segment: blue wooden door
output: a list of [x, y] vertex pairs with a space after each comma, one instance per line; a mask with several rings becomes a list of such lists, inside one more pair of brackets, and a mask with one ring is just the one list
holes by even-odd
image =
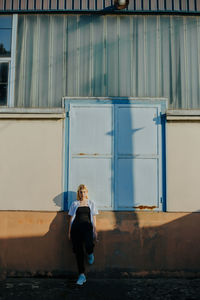
[[161, 142], [161, 116], [159, 106], [147, 105], [133, 105], [116, 105], [116, 131], [115, 139], [116, 143], [115, 158], [116, 171], [115, 178], [116, 183], [115, 194], [115, 202], [118, 209], [150, 209], [161, 210], [162, 195], [162, 159], [161, 155], [162, 151]]
[[[95, 201], [100, 209], [112, 209], [113, 193], [112, 172], [113, 168], [113, 106], [108, 104], [109, 105], [82, 105], [70, 104], [70, 116], [69, 121], [70, 125], [69, 138], [69, 180], [68, 189], [71, 191], [76, 191], [79, 184], [87, 184], [89, 191], [89, 197]], [[75, 194], [71, 192], [69, 202], [74, 200]]]
[[89, 196], [96, 202], [99, 209], [133, 210], [146, 209], [162, 210], [163, 187], [162, 164], [162, 143], [161, 104], [144, 102], [134, 103], [124, 103], [109, 101], [104, 101], [102, 104], [97, 101], [82, 101], [72, 101], [67, 105], [70, 112], [68, 122], [69, 133], [68, 140], [68, 185], [69, 203], [76, 198], [75, 192], [79, 184], [83, 183], [87, 185], [89, 189]]

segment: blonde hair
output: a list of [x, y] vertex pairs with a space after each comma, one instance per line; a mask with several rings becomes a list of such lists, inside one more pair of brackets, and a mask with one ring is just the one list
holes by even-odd
[[[82, 184], [80, 184], [77, 191], [77, 200], [80, 200], [80, 198], [79, 194], [80, 190], [86, 190], [88, 193], [88, 189], [86, 185]], [[87, 198], [88, 200], [88, 195]]]

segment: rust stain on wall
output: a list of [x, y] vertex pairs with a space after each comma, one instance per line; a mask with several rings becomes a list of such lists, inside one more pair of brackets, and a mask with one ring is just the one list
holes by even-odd
[[77, 155], [83, 156], [86, 155], [92, 155], [96, 156], [100, 154], [96, 153], [92, 154], [82, 153], [78, 153]]
[[158, 207], [156, 206], [145, 206], [142, 205], [138, 206], [134, 206], [133, 208], [142, 210], [145, 209], [153, 210], [154, 209]]

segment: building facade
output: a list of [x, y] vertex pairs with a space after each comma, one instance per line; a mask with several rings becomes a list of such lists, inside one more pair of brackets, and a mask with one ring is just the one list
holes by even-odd
[[200, 110], [200, 66], [200, 2], [196, 0], [164, 1], [129, 0], [125, 8], [119, 9], [115, 1], [63, 1], [43, 0], [16, 1], [9, 0], [0, 2], [0, 134], [1, 146], [0, 181], [1, 193], [0, 210], [1, 218], [0, 242], [1, 246], [0, 257], [1, 271], [10, 274], [14, 272], [27, 272], [47, 274], [51, 272], [65, 273], [74, 272], [76, 268], [70, 243], [67, 239], [67, 209], [76, 196], [76, 187], [83, 182], [89, 187], [89, 195], [96, 203], [100, 211], [97, 221], [100, 242], [96, 246], [96, 263], [91, 271], [129, 271], [133, 274], [158, 274], [172, 272], [198, 273], [200, 268], [199, 257], [200, 240], [196, 229], [200, 222], [199, 186]]

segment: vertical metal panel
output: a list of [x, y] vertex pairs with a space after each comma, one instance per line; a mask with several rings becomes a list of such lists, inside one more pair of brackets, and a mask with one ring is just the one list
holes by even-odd
[[129, 96], [131, 93], [131, 65], [130, 61], [131, 55], [131, 45], [132, 41], [131, 32], [131, 27], [130, 17], [121, 17], [119, 20], [119, 73], [118, 71], [119, 77], [119, 96]]
[[111, 96], [118, 96], [118, 77], [119, 71], [118, 67], [119, 63], [119, 59], [118, 36], [118, 31], [119, 27], [118, 20], [116, 17], [112, 16], [108, 16], [107, 19], [107, 23], [106, 34], [107, 32], [106, 39], [106, 75], [107, 83], [106, 81], [107, 88], [106, 95]]
[[52, 30], [52, 35], [53, 33], [52, 39], [53, 41], [52, 46], [53, 50], [52, 55], [52, 85], [53, 89], [52, 90], [53, 106], [59, 106], [60, 100], [58, 99], [61, 99], [63, 95], [63, 85], [67, 84], [63, 81], [63, 69], [64, 65], [63, 56], [63, 45], [66, 41], [64, 37], [64, 19], [59, 17], [58, 15], [50, 17], [53, 19], [52, 22], [53, 23]]
[[197, 0], [194, 0], [194, 10], [197, 11]]
[[171, 30], [171, 18], [169, 17], [161, 17], [160, 22], [160, 57], [161, 55], [160, 62], [160, 94], [168, 97], [170, 108], [173, 102], [172, 87], [171, 83], [172, 81], [172, 62], [171, 43], [172, 39]]
[[200, 90], [199, 77], [200, 29], [199, 17], [151, 16], [79, 16], [49, 15], [31, 16], [19, 16], [16, 70], [16, 87], [15, 102], [17, 106], [60, 106], [62, 96], [111, 96], [168, 97], [170, 104], [170, 108], [200, 108], [199, 98]]
[[136, 34], [133, 42], [134, 42], [136, 48], [134, 60], [133, 64], [137, 65], [136, 66], [136, 71], [135, 75], [136, 81], [136, 88], [135, 95], [140, 97], [146, 95], [146, 82], [145, 69], [146, 65], [145, 48], [145, 18], [141, 16], [137, 16], [135, 24], [136, 30]]
[[187, 57], [185, 46], [185, 33], [187, 28], [185, 26], [185, 18], [184, 18], [175, 17], [171, 19], [172, 21], [172, 43], [171, 47], [172, 61], [172, 78], [171, 82], [173, 94], [173, 108], [179, 108], [183, 107], [187, 108], [188, 107], [187, 103], [188, 99], [187, 95], [186, 76], [187, 69], [186, 68], [186, 63]]
[[136, 45], [135, 41], [137, 34], [137, 29], [136, 25], [137, 21], [137, 18], [130, 18], [130, 26], [131, 26], [130, 30], [132, 38], [131, 39], [131, 58], [130, 56], [131, 72], [130, 76], [131, 78], [131, 95], [135, 94], [136, 96], [137, 94], [137, 89], [136, 89], [138, 85], [138, 80], [137, 67], [138, 69], [137, 61], [136, 57], [138, 52], [137, 43]]
[[91, 36], [91, 28], [92, 18], [89, 16], [80, 16], [79, 18], [79, 22], [78, 24], [80, 33], [78, 38], [79, 40], [80, 45], [79, 49], [80, 63], [78, 73], [79, 71], [79, 95], [82, 96], [90, 96], [90, 91], [91, 79], [90, 81], [91, 76], [90, 71], [91, 73], [91, 68], [90, 66], [92, 61], [91, 60], [90, 52], [91, 50], [90, 46]]
[[158, 68], [159, 66], [159, 61], [160, 55], [159, 51], [158, 38], [159, 38], [158, 33], [159, 19], [152, 18], [150, 17], [146, 17], [145, 19], [146, 21], [145, 26], [146, 24], [145, 35], [145, 52], [144, 57], [146, 58], [145, 60], [146, 70], [145, 74], [146, 88], [146, 96], [154, 97], [156, 90], [159, 95], [159, 91], [160, 85], [159, 86], [160, 77], [160, 73]]
[[200, 107], [199, 90], [199, 67], [197, 67], [198, 63], [200, 49], [198, 43], [198, 28], [197, 19], [192, 17], [188, 17], [190, 18], [185, 19], [186, 23], [186, 29], [187, 27], [185, 43], [186, 43], [186, 58], [187, 56], [186, 65], [187, 63], [186, 70], [186, 86], [187, 90], [188, 104], [187, 108], [190, 108], [190, 106], [195, 107], [196, 104], [199, 108]]
[[18, 17], [15, 13], [13, 16], [12, 25], [12, 34], [11, 51], [11, 56], [10, 73], [9, 75], [10, 79], [10, 86], [8, 98], [9, 100], [8, 106], [11, 107], [15, 106], [14, 105], [15, 86], [15, 76], [16, 56], [16, 47], [17, 33], [17, 29]]
[[101, 95], [105, 97], [105, 75], [106, 77], [105, 70], [105, 39], [105, 29], [106, 23], [105, 25], [106, 20], [103, 16], [99, 16], [94, 18], [93, 19], [92, 30], [92, 34], [93, 56], [93, 69], [91, 86], [92, 88], [92, 95], [97, 96]]
[[71, 75], [67, 77], [67, 95], [72, 96], [78, 93], [78, 86], [77, 88], [78, 83], [78, 79], [77, 75], [78, 71], [78, 60], [77, 56], [78, 46], [77, 34], [78, 30], [77, 26], [78, 24], [77, 20], [78, 16], [68, 16], [67, 21], [67, 33], [66, 31], [67, 37], [67, 42], [66, 40], [67, 46], [67, 54], [66, 52], [67, 60], [67, 66], [66, 73]]
[[[18, 74], [15, 79], [15, 89], [14, 102], [14, 106], [22, 106], [20, 94], [20, 92], [22, 89], [22, 81], [23, 59], [22, 48], [23, 50], [23, 44], [24, 38], [22, 41], [24, 23], [24, 19], [25, 18], [21, 17], [18, 19], [17, 36], [17, 40], [16, 59], [16, 74]], [[28, 104], [31, 106], [31, 103]]]
[[37, 78], [38, 74], [38, 22], [37, 17], [33, 16], [30, 16], [29, 21], [28, 23], [27, 21], [27, 41], [26, 39], [27, 45], [26, 51], [25, 70], [25, 80], [24, 107], [28, 107], [30, 102], [35, 104], [35, 106], [38, 106], [38, 96], [37, 91], [38, 93], [38, 88], [37, 84], [38, 82]]
[[50, 27], [46, 28], [46, 22], [49, 22], [50, 18], [49, 16], [45, 16], [42, 18], [40, 17], [39, 21], [40, 25], [39, 26], [40, 30], [39, 39], [39, 50], [38, 48], [39, 54], [39, 63], [38, 84], [38, 100], [40, 104], [40, 106], [46, 107], [48, 106], [49, 96], [49, 58], [50, 56], [49, 47], [46, 47], [46, 51], [44, 53], [43, 49], [44, 45], [49, 45], [50, 35]]
[[4, 0], [3, 3], [3, 9], [6, 10], [6, 0]]
[[49, 91], [50, 93], [49, 84], [49, 67], [50, 51], [50, 47], [46, 47], [46, 51], [43, 51], [44, 44], [45, 45], [49, 45], [50, 41], [50, 26], [46, 27], [46, 23], [50, 23], [50, 16], [45, 16], [41, 17], [41, 15], [39, 19], [40, 24], [39, 47], [39, 64], [38, 85], [38, 100], [40, 104], [40, 106], [45, 107], [49, 106]]

